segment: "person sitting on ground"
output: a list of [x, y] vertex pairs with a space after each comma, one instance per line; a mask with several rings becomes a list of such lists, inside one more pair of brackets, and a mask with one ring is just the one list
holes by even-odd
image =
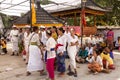
[[94, 74], [98, 74], [97, 73], [102, 71], [103, 69], [103, 65], [102, 60], [100, 56], [100, 51], [99, 50], [95, 50], [93, 53], [93, 54], [92, 58], [88, 57], [87, 60], [89, 62], [88, 67], [93, 73], [94, 71]]
[[89, 51], [88, 52], [88, 54], [92, 54], [93, 52], [93, 50], [92, 43], [88, 43], [86, 46], [85, 50]]
[[105, 47], [106, 46], [106, 42], [104, 41], [99, 43], [101, 47]]
[[0, 54], [7, 54], [7, 49], [6, 40], [2, 37], [0, 41], [1, 46], [2, 48], [2, 52], [4, 52]]
[[110, 51], [108, 47], [105, 47], [103, 50], [102, 54], [101, 52], [101, 57], [103, 61], [103, 67], [107, 69], [115, 69], [114, 63], [112, 59], [112, 57], [111, 59], [109, 52], [110, 54]]
[[88, 50], [88, 56], [88, 57], [92, 58], [94, 50], [98, 49], [97, 48], [97, 46], [95, 45], [90, 44], [88, 49], [87, 48], [86, 46], [86, 50]]
[[118, 49], [120, 52], [120, 37], [118, 37], [115, 43], [115, 49]]
[[85, 46], [83, 46], [78, 53], [76, 57], [77, 62], [82, 63], [84, 63], [86, 59], [87, 55], [88, 57], [88, 52], [89, 51], [85, 50]]

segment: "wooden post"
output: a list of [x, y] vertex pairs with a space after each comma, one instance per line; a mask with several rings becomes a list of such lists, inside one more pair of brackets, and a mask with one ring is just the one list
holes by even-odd
[[77, 26], [77, 17], [75, 12], [74, 15], [74, 25]]
[[30, 0], [30, 28], [32, 31], [32, 10], [31, 6], [32, 0]]
[[81, 0], [81, 46], [83, 45], [83, 28], [84, 26], [82, 21], [83, 19], [83, 12], [82, 11], [85, 10], [85, 4], [86, 0]]
[[96, 27], [96, 15], [94, 15], [94, 27]]

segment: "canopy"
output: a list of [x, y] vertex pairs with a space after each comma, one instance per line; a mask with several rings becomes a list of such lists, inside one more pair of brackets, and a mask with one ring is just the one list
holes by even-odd
[[[0, 7], [0, 13], [3, 13], [9, 15], [21, 16], [21, 13], [25, 13], [29, 11], [30, 9], [30, 3], [29, 5], [30, 1], [31, 0], [0, 0], [0, 4], [1, 2]], [[46, 10], [54, 10], [58, 8], [61, 8], [70, 7], [72, 4], [73, 6], [77, 3], [79, 2], [77, 1], [81, 2], [81, 0], [48, 0], [53, 2], [54, 3], [46, 5], [42, 5], [42, 7]]]

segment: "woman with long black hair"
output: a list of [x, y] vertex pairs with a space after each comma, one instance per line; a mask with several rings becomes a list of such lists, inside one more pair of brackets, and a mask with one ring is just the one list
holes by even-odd
[[66, 35], [64, 34], [65, 30], [64, 32], [63, 28], [59, 28], [57, 31], [58, 35], [59, 35], [57, 41], [57, 69], [60, 73], [59, 76], [60, 76], [64, 75], [65, 69], [66, 71], [65, 67], [65, 63], [66, 51], [66, 44], [67, 40], [66, 39]]

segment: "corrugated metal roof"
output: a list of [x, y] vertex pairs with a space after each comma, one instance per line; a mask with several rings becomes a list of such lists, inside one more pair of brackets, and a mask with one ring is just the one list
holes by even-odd
[[[66, 3], [62, 4], [62, 3], [58, 5], [52, 4], [47, 5], [47, 6], [51, 5], [51, 6], [46, 8], [44, 5], [44, 9], [51, 13], [63, 11], [75, 9], [80, 9], [81, 7], [81, 0], [76, 0], [78, 1], [75, 1], [71, 3], [67, 2], [69, 3]], [[85, 7], [93, 10], [101, 11], [105, 12], [109, 10], [107, 10], [98, 5], [92, 0], [87, 0], [86, 5]]]

